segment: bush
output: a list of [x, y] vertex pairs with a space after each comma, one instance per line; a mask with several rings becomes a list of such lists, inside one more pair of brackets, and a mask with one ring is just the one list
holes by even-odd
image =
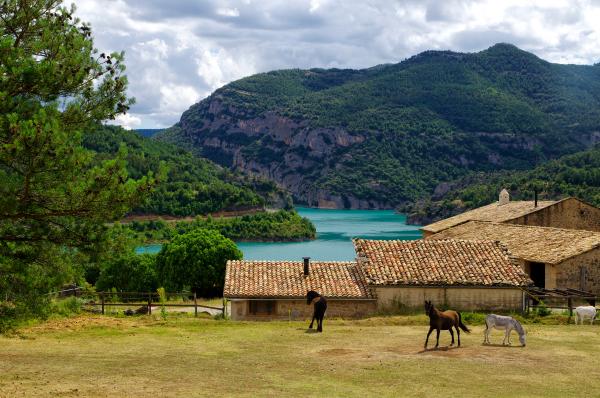
[[148, 254], [137, 255], [132, 253], [112, 260], [103, 265], [96, 285], [97, 291], [108, 291], [114, 288], [118, 291], [137, 292], [151, 292], [157, 289], [158, 283], [155, 265], [155, 256]]
[[198, 229], [175, 237], [171, 242], [163, 246], [156, 259], [156, 263], [159, 279], [166, 289], [173, 291], [188, 287], [200, 296], [211, 297], [222, 295], [224, 281], [226, 260], [242, 259], [242, 253], [236, 246], [234, 242], [213, 230]]
[[552, 310], [548, 309], [544, 303], [540, 302], [540, 303], [537, 307], [537, 313], [540, 317], [544, 317], [552, 314]]
[[80, 298], [74, 297], [68, 297], [70, 298], [61, 299], [53, 303], [52, 308], [52, 312], [64, 316], [69, 316], [79, 314], [81, 310], [84, 300]]

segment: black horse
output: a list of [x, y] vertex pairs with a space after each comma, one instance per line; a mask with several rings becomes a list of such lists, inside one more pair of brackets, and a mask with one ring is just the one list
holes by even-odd
[[327, 302], [325, 298], [315, 291], [312, 290], [307, 292], [306, 299], [307, 297], [307, 306], [314, 302], [314, 311], [312, 319], [308, 329], [312, 329], [314, 321], [317, 320], [317, 331], [322, 333], [322, 324], [323, 320], [327, 307]]

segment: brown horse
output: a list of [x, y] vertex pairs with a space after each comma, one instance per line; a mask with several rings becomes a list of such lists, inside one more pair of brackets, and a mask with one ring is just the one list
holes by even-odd
[[431, 301], [425, 301], [425, 311], [430, 319], [430, 328], [425, 343], [424, 348], [427, 349], [428, 340], [430, 335], [435, 328], [437, 331], [437, 335], [435, 348], [438, 348], [439, 344], [439, 340], [440, 330], [449, 330], [452, 338], [451, 346], [454, 346], [454, 334], [452, 328], [456, 329], [458, 341], [458, 345], [460, 348], [460, 332], [459, 328], [468, 333], [471, 331], [462, 323], [461, 315], [459, 312], [451, 310], [441, 311], [435, 308]]

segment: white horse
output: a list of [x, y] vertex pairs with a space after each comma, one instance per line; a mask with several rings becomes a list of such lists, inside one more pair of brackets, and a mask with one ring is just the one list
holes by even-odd
[[492, 328], [503, 330], [505, 330], [505, 336], [502, 344], [505, 345], [508, 340], [508, 345], [511, 345], [510, 338], [510, 334], [513, 329], [517, 331], [521, 345], [524, 346], [526, 345], [526, 334], [524, 329], [520, 323], [515, 319], [509, 316], [503, 316], [494, 314], [490, 314], [486, 316], [486, 328], [484, 334], [484, 344], [490, 344], [489, 336]]
[[590, 324], [593, 324], [597, 312], [595, 307], [593, 306], [579, 306], [575, 308], [575, 324], [583, 324], [584, 319], [586, 318], [590, 318]]

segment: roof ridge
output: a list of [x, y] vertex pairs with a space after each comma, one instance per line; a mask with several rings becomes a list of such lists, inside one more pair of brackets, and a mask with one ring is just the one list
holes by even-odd
[[568, 232], [583, 233], [589, 233], [593, 235], [599, 235], [600, 237], [600, 232], [580, 229], [565, 228], [542, 226], [529, 225], [517, 224], [512, 224], [507, 222], [503, 222], [480, 220], [469, 220], [465, 222], [449, 228], [450, 229], [469, 223], [482, 223], [496, 225], [518, 228], [524, 228], [550, 230], [564, 231]]

